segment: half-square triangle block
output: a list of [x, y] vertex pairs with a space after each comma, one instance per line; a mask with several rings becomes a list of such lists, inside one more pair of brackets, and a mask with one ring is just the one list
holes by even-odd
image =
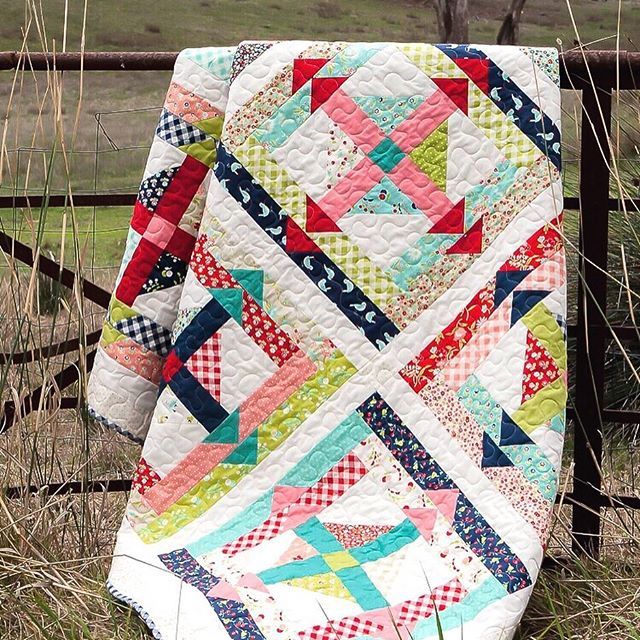
[[329, 61], [325, 58], [298, 58], [294, 60], [293, 71], [292, 93], [296, 93], [307, 81], [311, 80], [316, 73]]

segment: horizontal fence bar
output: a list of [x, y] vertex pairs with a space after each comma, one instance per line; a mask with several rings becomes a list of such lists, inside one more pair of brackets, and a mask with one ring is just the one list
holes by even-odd
[[[25, 207], [38, 208], [45, 204], [51, 207], [61, 207], [70, 205], [70, 199], [68, 195], [58, 194], [52, 194], [45, 196], [38, 194], [25, 194], [27, 195], [0, 196], [0, 209], [27, 208]], [[135, 204], [137, 193], [119, 193], [90, 193], [72, 194], [73, 203], [75, 207], [86, 207], [99, 206], [103, 207], [120, 206], [129, 206]], [[609, 211], [625, 211], [635, 212], [640, 211], [640, 198], [627, 198], [621, 199], [609, 198]], [[564, 206], [565, 210], [580, 210], [580, 202], [578, 197], [564, 197]]]
[[46, 386], [42, 385], [33, 390], [29, 395], [22, 399], [18, 408], [14, 400], [8, 400], [4, 402], [0, 416], [0, 435], [12, 427], [18, 417], [25, 416], [41, 407], [49, 407], [66, 409], [77, 408], [78, 404], [78, 397], [63, 397], [59, 403], [50, 402], [56, 391], [64, 389], [79, 381], [81, 368], [90, 371], [94, 362], [96, 351], [84, 354], [84, 363], [79, 360], [68, 365], [53, 376]]
[[[68, 195], [56, 194], [45, 196], [44, 195], [30, 195], [0, 196], [0, 209], [27, 208], [39, 208], [45, 205], [49, 207], [61, 207], [70, 206], [71, 200]], [[72, 200], [74, 207], [87, 207], [100, 206], [104, 207], [121, 206], [131, 206], [136, 203], [137, 193], [89, 193], [87, 194], [72, 194]]]
[[60, 53], [22, 53], [15, 51], [0, 52], [0, 70], [21, 69], [27, 69], [35, 71], [47, 71], [51, 70], [68, 71], [172, 71], [177, 56], [177, 52], [86, 52], [82, 54], [78, 52]]
[[5, 493], [6, 497], [12, 499], [23, 497], [28, 494], [32, 494], [37, 493], [49, 496], [54, 496], [64, 494], [77, 494], [81, 493], [116, 492], [130, 491], [131, 487], [131, 480], [127, 479], [105, 479], [103, 480], [95, 480], [87, 482], [77, 481], [70, 481], [58, 483], [50, 483], [42, 485], [15, 486], [6, 488]]
[[[609, 198], [608, 203], [609, 211], [640, 211], [640, 198], [625, 198], [621, 199], [617, 198]], [[564, 197], [564, 209], [577, 211], [580, 210], [580, 199], [577, 197]]]
[[[0, 249], [6, 254], [29, 266], [33, 267], [37, 259], [39, 271], [50, 278], [59, 282], [67, 288], [73, 288], [76, 277], [75, 273], [51, 259], [41, 254], [36, 257], [32, 248], [3, 232], [0, 232]], [[82, 293], [89, 300], [106, 309], [110, 303], [111, 294], [91, 281], [82, 279]]]
[[[55, 483], [49, 483], [40, 485], [32, 484], [24, 486], [13, 486], [5, 489], [5, 497], [12, 499], [19, 498], [29, 494], [38, 494], [50, 496], [65, 494], [96, 493], [110, 493], [131, 491], [131, 479], [101, 479], [103, 480], [79, 481], [70, 481]], [[640, 509], [640, 496], [618, 495], [603, 495], [598, 497], [598, 506], [614, 508], [625, 508]], [[575, 504], [577, 500], [572, 492], [557, 495], [556, 504]]]
[[[81, 71], [172, 71], [178, 52], [111, 52], [29, 53], [22, 53], [15, 51], [0, 52], [0, 70], [23, 69], [37, 71]], [[593, 83], [602, 88], [634, 89], [640, 87], [640, 52], [573, 50], [561, 54], [560, 71], [561, 87], [581, 89]]]
[[95, 344], [99, 341], [102, 330], [100, 329], [86, 335], [84, 341], [77, 337], [52, 345], [44, 347], [39, 347], [31, 350], [11, 354], [9, 353], [0, 353], [0, 365], [9, 363], [14, 364], [22, 364], [32, 362], [78, 350], [81, 345], [89, 346]]

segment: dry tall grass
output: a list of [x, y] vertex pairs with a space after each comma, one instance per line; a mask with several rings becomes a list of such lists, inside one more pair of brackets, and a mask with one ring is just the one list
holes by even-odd
[[[89, 422], [81, 410], [61, 410], [55, 402], [64, 394], [51, 382], [54, 373], [84, 354], [80, 354], [57, 356], [23, 366], [2, 365], [1, 382], [2, 399], [18, 401], [40, 383], [53, 389], [53, 403], [21, 419], [0, 440], [0, 639], [122, 639], [147, 638], [146, 626], [128, 609], [117, 605], [103, 587], [113, 542], [127, 497], [121, 493], [50, 495], [44, 492], [9, 499], [4, 492], [9, 486], [130, 476], [138, 455], [138, 446]], [[628, 511], [605, 511], [602, 561], [585, 561], [571, 556], [570, 508], [558, 508], [550, 547], [553, 554], [570, 558], [567, 568], [543, 571], [522, 624], [521, 639], [640, 639], [640, 517]], [[16, 71], [11, 84], [0, 157], [0, 189], [47, 193], [54, 186], [70, 193], [75, 181], [74, 147], [82, 137], [85, 78], [82, 74], [73, 78], [73, 85], [59, 73], [34, 74]], [[87, 334], [100, 325], [102, 311], [84, 300], [77, 289], [60, 299], [36, 274], [5, 255], [0, 270], [0, 316], [4, 324], [0, 339], [3, 352], [11, 354]], [[80, 232], [80, 220], [91, 220], [72, 206], [55, 214], [45, 206], [40, 210], [17, 210], [2, 215], [2, 225], [16, 226], [39, 252], [51, 241], [64, 264], [110, 288], [116, 271], [95, 260], [96, 250]], [[612, 217], [611, 285], [614, 320], [638, 325], [637, 304], [640, 291], [640, 248], [637, 212], [628, 211]], [[640, 165], [627, 160], [638, 160], [640, 135], [640, 106], [637, 94], [617, 94], [613, 139], [612, 183], [622, 195], [637, 196]], [[607, 493], [638, 493], [635, 472], [640, 460], [636, 430], [607, 434], [608, 453], [602, 471]], [[615, 345], [611, 347], [609, 398], [616, 407], [638, 406], [638, 354], [627, 350], [623, 355]], [[565, 94], [565, 157], [576, 160], [580, 97]], [[37, 0], [25, 0], [25, 42], [36, 33], [43, 51], [51, 48]], [[568, 214], [567, 235], [575, 309], [577, 216]], [[566, 178], [568, 189], [575, 189], [576, 171], [569, 161]], [[19, 168], [10, 149], [26, 145], [32, 150], [22, 153]], [[565, 491], [571, 486], [571, 466], [565, 468]], [[66, 36], [54, 49], [66, 50]], [[46, 154], [35, 152], [36, 148], [51, 149]], [[99, 244], [100, 235], [88, 235]], [[82, 384], [74, 392], [84, 395]]]

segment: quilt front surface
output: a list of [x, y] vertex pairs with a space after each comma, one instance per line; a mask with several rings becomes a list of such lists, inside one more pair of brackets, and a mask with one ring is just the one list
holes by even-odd
[[447, 639], [506, 639], [513, 635], [540, 568], [557, 487], [566, 401], [565, 268], [561, 219], [559, 66], [555, 50], [511, 47], [301, 42], [246, 42], [233, 49], [190, 49], [180, 54], [157, 129], [134, 213], [126, 249], [89, 386], [90, 413], [98, 420], [144, 443], [110, 576], [110, 591], [139, 610], [158, 638], [252, 640]]

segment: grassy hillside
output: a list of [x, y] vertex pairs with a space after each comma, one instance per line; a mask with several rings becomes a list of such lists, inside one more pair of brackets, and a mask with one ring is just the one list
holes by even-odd
[[[387, 0], [218, 0], [94, 0], [88, 4], [86, 48], [90, 50], [174, 50], [184, 47], [234, 43], [242, 39], [312, 38], [360, 40], [437, 41], [434, 12], [428, 0], [400, 0], [392, 3]], [[572, 47], [576, 36], [572, 25], [566, 0], [527, 0], [522, 29], [522, 44], [554, 45], [559, 38], [566, 49]], [[571, 6], [582, 41], [586, 43], [606, 38], [598, 47], [614, 48], [612, 37], [616, 32], [618, 5], [614, 0], [571, 0]], [[493, 42], [508, 4], [505, 0], [470, 0], [470, 41], [481, 43]], [[20, 42], [20, 28], [24, 23], [25, 12], [23, 3], [15, 0], [3, 0], [0, 49], [16, 49]], [[624, 0], [622, 4], [621, 48], [635, 49], [640, 36], [640, 1]], [[48, 42], [55, 38], [61, 49], [65, 0], [46, 0], [43, 5]], [[84, 0], [69, 0], [67, 50], [79, 48]], [[31, 43], [36, 44], [37, 38], [34, 32]]]

